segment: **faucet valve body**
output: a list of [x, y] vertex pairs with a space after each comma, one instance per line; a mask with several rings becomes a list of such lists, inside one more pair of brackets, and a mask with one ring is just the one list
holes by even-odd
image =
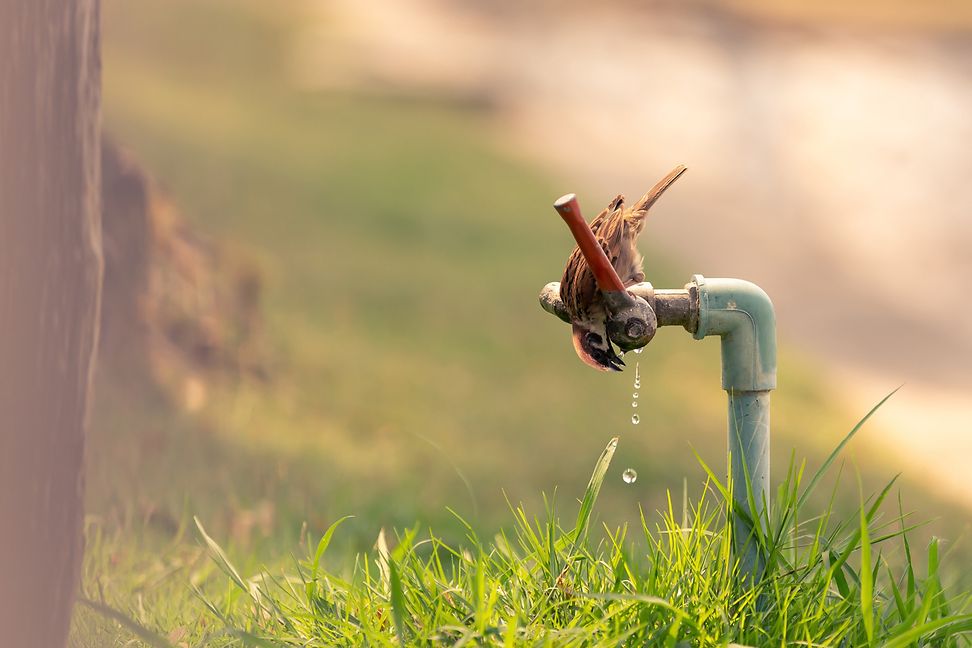
[[658, 324], [656, 315], [650, 302], [640, 296], [630, 294], [626, 291], [602, 291], [609, 315], [607, 326], [608, 335], [612, 342], [622, 350], [626, 352], [645, 346], [653, 337], [657, 329]]

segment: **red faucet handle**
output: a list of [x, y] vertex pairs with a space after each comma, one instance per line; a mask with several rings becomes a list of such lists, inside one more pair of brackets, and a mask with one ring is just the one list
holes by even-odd
[[594, 275], [599, 288], [603, 292], [625, 292], [624, 285], [589, 226], [582, 216], [575, 193], [569, 193], [556, 200], [553, 206], [566, 223], [583, 255]]

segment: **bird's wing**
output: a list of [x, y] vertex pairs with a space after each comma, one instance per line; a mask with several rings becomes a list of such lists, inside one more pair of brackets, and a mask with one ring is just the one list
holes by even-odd
[[611, 224], [623, 212], [624, 206], [624, 196], [619, 194], [610, 202], [608, 206], [597, 215], [591, 222], [590, 226], [595, 235], [599, 234], [601, 229]]
[[[600, 299], [595, 277], [579, 248], [575, 248], [568, 259], [561, 281], [560, 296], [572, 320], [586, 319], [586, 313], [594, 302]], [[598, 241], [604, 249], [606, 247], [603, 240], [598, 237]]]
[[644, 215], [632, 216], [633, 209], [624, 209], [622, 196], [618, 196], [602, 214], [603, 218], [597, 231], [599, 238], [603, 240], [606, 254], [625, 287], [644, 281], [644, 274], [641, 269], [643, 258], [637, 248], [637, 238], [643, 228]]
[[643, 257], [637, 246], [637, 240], [641, 229], [636, 229], [629, 222], [626, 217], [620, 229], [620, 236], [618, 244], [614, 246], [611, 257], [612, 263], [625, 288], [641, 282], [646, 278], [642, 269]]

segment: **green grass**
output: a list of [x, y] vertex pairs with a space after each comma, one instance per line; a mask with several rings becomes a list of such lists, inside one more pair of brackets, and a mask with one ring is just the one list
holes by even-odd
[[[200, 639], [210, 645], [272, 646], [401, 645], [559, 646], [678, 645], [707, 646], [743, 645], [960, 646], [972, 644], [972, 596], [944, 591], [939, 571], [937, 538], [928, 543], [928, 571], [920, 577], [910, 558], [909, 534], [913, 522], [899, 512], [883, 520], [881, 509], [895, 480], [877, 496], [860, 500], [859, 515], [842, 520], [830, 510], [804, 518], [801, 506], [819, 480], [802, 485], [803, 468], [792, 465], [779, 489], [772, 512], [762, 521], [755, 539], [766, 566], [757, 578], [745, 573], [731, 550], [745, 539], [732, 537], [732, 517], [753, 520], [733, 503], [732, 486], [711, 478], [694, 505], [675, 506], [669, 493], [667, 508], [652, 525], [644, 515], [632, 533], [627, 526], [592, 534], [594, 506], [619, 441], [610, 441], [597, 463], [572, 525], [562, 526], [553, 500], [548, 501], [545, 518], [531, 517], [522, 505], [513, 507], [513, 530], [486, 541], [458, 515], [468, 534], [460, 546], [417, 528], [402, 531], [391, 549], [382, 530], [372, 553], [361, 555], [338, 571], [325, 570], [321, 559], [346, 518], [335, 521], [308, 555], [285, 569], [244, 576], [197, 519], [199, 534], [232, 589], [219, 599], [201, 595], [218, 625]], [[904, 565], [895, 571], [884, 555], [903, 553]]]
[[[301, 92], [286, 79], [287, 45], [300, 16], [254, 0], [105, 0], [105, 126], [144, 162], [193, 226], [259, 267], [264, 279], [263, 312], [271, 378], [268, 384], [203, 375], [209, 397], [200, 412], [183, 409], [178, 382], [163, 386], [108, 366], [100, 374], [88, 449], [86, 560], [81, 594], [123, 615], [110, 618], [88, 606], [78, 609], [72, 641], [77, 646], [122, 646], [149, 642], [132, 628], [147, 628], [176, 644], [197, 641], [225, 627], [191, 592], [192, 585], [247, 627], [244, 593], [230, 594], [189, 523], [197, 515], [241, 574], [293, 574], [291, 554], [313, 556], [313, 537], [347, 515], [318, 569], [351, 578], [347, 558], [372, 546], [379, 529], [434, 528], [439, 542], [488, 555], [485, 543], [468, 543], [466, 534], [510, 533], [507, 498], [532, 511], [544, 508], [539, 493], [572, 484], [606, 437], [623, 436], [614, 463], [640, 474], [634, 488], [614, 474], [604, 481], [598, 500], [598, 517], [610, 527], [640, 528], [639, 510], [667, 509], [666, 493], [707, 479], [693, 452], [710, 465], [722, 465], [725, 452], [725, 395], [719, 388], [718, 343], [693, 341], [683, 331], [663, 330], [641, 356], [640, 426], [630, 426], [631, 375], [599, 376], [575, 359], [564, 324], [540, 311], [535, 297], [545, 282], [557, 279], [572, 241], [549, 204], [570, 187], [551, 180], [506, 150], [489, 115], [442, 102]], [[774, 466], [785, 465], [792, 451], [819, 463], [852, 420], [806, 362], [783, 350], [780, 391], [774, 395]], [[964, 518], [911, 483], [907, 489], [928, 514], [946, 520], [913, 532], [923, 545], [933, 531], [955, 538]], [[647, 249], [649, 277], [658, 285], [679, 285], [690, 273]], [[886, 471], [872, 445], [860, 465], [865, 489], [874, 490]], [[834, 509], [855, 516], [855, 489], [842, 488]], [[408, 571], [399, 572], [406, 601], [412, 595]], [[826, 496], [807, 504], [826, 508]], [[584, 205], [609, 200], [593, 195]]]

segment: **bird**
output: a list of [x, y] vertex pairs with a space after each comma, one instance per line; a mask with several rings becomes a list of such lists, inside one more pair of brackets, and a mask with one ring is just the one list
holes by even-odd
[[[573, 346], [580, 360], [599, 371], [622, 371], [624, 363], [614, 350], [607, 331], [608, 310], [594, 275], [579, 247], [575, 247], [568, 258], [560, 284], [560, 297], [571, 320]], [[590, 228], [625, 288], [644, 281], [645, 275], [642, 268], [643, 259], [636, 242], [643, 231], [649, 209], [660, 197], [687, 169], [680, 164], [630, 207], [626, 208], [623, 195], [618, 195], [590, 222]]]

